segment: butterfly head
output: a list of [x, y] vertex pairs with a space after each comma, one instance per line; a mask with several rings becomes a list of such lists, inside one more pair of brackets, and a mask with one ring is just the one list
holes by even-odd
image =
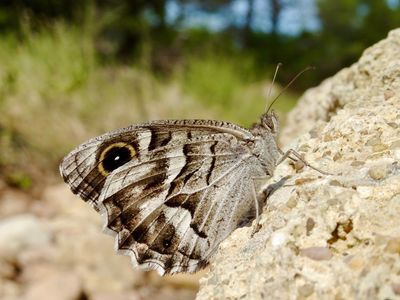
[[279, 123], [278, 118], [274, 111], [272, 111], [269, 113], [263, 114], [261, 118], [261, 124], [267, 129], [274, 135], [276, 135], [279, 131]]
[[279, 121], [277, 116], [274, 111], [273, 111], [265, 113], [261, 117], [261, 118], [260, 122], [253, 125], [251, 129], [252, 133], [256, 135], [259, 135], [270, 134], [276, 137], [279, 132]]

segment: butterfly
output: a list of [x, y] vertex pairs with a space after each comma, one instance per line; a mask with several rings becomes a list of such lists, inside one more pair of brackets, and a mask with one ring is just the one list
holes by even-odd
[[134, 266], [147, 270], [155, 269], [160, 275], [184, 272], [194, 272], [205, 267], [221, 242], [237, 228], [247, 225], [258, 216], [260, 204], [255, 193], [261, 189], [260, 178], [270, 178], [279, 162], [295, 152], [290, 150], [284, 154], [278, 147], [276, 140], [279, 129], [279, 122], [274, 111], [261, 115], [260, 121], [247, 129], [228, 122], [212, 120], [171, 120], [155, 121], [128, 127], [107, 133], [83, 143], [64, 158], [60, 165], [60, 173], [73, 192], [94, 207], [104, 218], [104, 230], [115, 237], [115, 247], [118, 252], [130, 256]]

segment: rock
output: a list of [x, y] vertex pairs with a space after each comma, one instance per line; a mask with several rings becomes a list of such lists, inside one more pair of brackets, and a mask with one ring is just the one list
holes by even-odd
[[51, 300], [55, 299], [62, 300], [74, 300], [81, 299], [80, 295], [83, 295], [83, 292], [80, 279], [77, 275], [72, 273], [59, 272], [50, 276], [37, 278], [37, 281], [33, 284], [28, 286], [25, 294], [23, 299], [30, 300]]
[[135, 292], [122, 292], [118, 293], [104, 293], [94, 294], [91, 298], [91, 300], [138, 300], [143, 299]]
[[384, 179], [387, 175], [388, 172], [387, 167], [387, 166], [383, 164], [384, 165], [373, 166], [369, 169], [368, 173], [371, 178], [376, 180], [380, 180]]
[[[26, 202], [31, 204], [18, 209], [8, 209], [6, 214], [2, 216], [0, 223], [0, 299], [16, 300], [43, 299], [155, 299], [193, 299], [198, 289], [198, 279], [201, 274], [190, 275], [184, 274], [175, 278], [171, 277], [161, 277], [155, 273], [142, 271], [132, 268], [129, 257], [115, 254], [113, 238], [104, 234], [101, 230], [102, 226], [101, 217], [92, 209], [76, 196], [73, 195], [65, 184], [47, 187], [41, 199], [33, 202], [28, 197]], [[4, 204], [2, 196], [12, 199], [7, 191], [3, 191], [0, 195], [0, 204]], [[7, 201], [7, 206], [12, 207], [12, 201]]]
[[393, 291], [396, 295], [400, 296], [400, 283], [393, 283], [392, 286]]
[[314, 291], [313, 285], [309, 284], [305, 284], [298, 288], [298, 293], [300, 297], [298, 298], [305, 298], [311, 295]]
[[308, 236], [312, 230], [313, 229], [315, 225], [315, 221], [311, 218], [308, 218], [306, 224], [306, 228]]
[[51, 236], [48, 231], [38, 218], [28, 214], [25, 214], [7, 218], [1, 221], [0, 222], [0, 256], [12, 260], [21, 252], [29, 248], [42, 247], [49, 244]]
[[29, 208], [32, 202], [32, 200], [25, 193], [15, 190], [11, 189], [7, 190], [7, 189], [2, 190], [0, 181], [0, 199], [1, 197], [0, 206], [0, 220], [10, 217], [17, 214], [25, 214], [29, 212]]
[[56, 214], [54, 218], [48, 220], [48, 226], [52, 230], [54, 237], [54, 248], [56, 249], [53, 264], [64, 267], [68, 266], [70, 270], [76, 273], [80, 279], [85, 290], [88, 295], [103, 293], [117, 293], [129, 290], [132, 286], [140, 284], [142, 280], [141, 272], [132, 268], [129, 257], [117, 255], [114, 250], [114, 243], [113, 238], [101, 232], [102, 225], [101, 222], [101, 217], [90, 207], [77, 197], [73, 195], [65, 185], [59, 185], [47, 190], [44, 196], [44, 200], [47, 204], [47, 206], [52, 207]]
[[186, 275], [188, 274], [177, 274], [173, 276], [168, 276], [162, 277], [163, 279], [163, 283], [169, 286], [177, 288], [181, 288], [185, 287], [192, 290], [198, 290], [199, 286], [199, 282], [200, 278], [204, 276], [208, 269], [206, 269], [198, 272], [192, 275], [188, 276]]
[[304, 256], [317, 261], [322, 260], [327, 260], [331, 259], [333, 255], [329, 248], [323, 247], [311, 247], [307, 248], [300, 250], [300, 255]]
[[385, 248], [386, 251], [390, 253], [400, 254], [400, 238], [394, 238], [389, 240]]
[[352, 256], [347, 260], [346, 261], [349, 267], [354, 270], [362, 270], [364, 268], [365, 264], [365, 262], [363, 258], [359, 256], [355, 255], [356, 256]]
[[9, 300], [20, 299], [21, 294], [21, 290], [17, 283], [11, 280], [0, 279], [0, 299]]
[[324, 175], [306, 167], [298, 169], [287, 161], [278, 166], [267, 186], [277, 182], [285, 176], [291, 175], [283, 186], [270, 195], [261, 217], [262, 228], [251, 238], [252, 228], [240, 228], [221, 244], [211, 266], [211, 270], [200, 282], [199, 299], [245, 298], [250, 299], [393, 299], [399, 296], [400, 250], [400, 170], [398, 162], [400, 158], [399, 140], [400, 136], [400, 28], [389, 33], [388, 38], [366, 50], [358, 62], [326, 80], [318, 87], [308, 90], [287, 118], [287, 127], [283, 129], [281, 140], [286, 147], [297, 149], [310, 164], [333, 175]]
[[[37, 206], [34, 207], [36, 213], [46, 219], [46, 225], [49, 229], [53, 237], [51, 246], [41, 252], [45, 254], [46, 260], [38, 253], [27, 251], [18, 257], [23, 270], [20, 279], [34, 285], [35, 274], [41, 274], [41, 278], [56, 270], [63, 270], [72, 274], [78, 278], [85, 296], [90, 299], [151, 299], [158, 295], [160, 287], [165, 287], [165, 290], [180, 290], [182, 295], [194, 295], [198, 288], [198, 275], [183, 275], [175, 280], [168, 277], [161, 277], [155, 273], [141, 271], [132, 267], [129, 256], [117, 255], [114, 249], [114, 239], [102, 232], [102, 221], [101, 216], [79, 198], [71, 193], [67, 185], [63, 184], [47, 188], [41, 202], [41, 207]], [[44, 208], [45, 214], [36, 210]]]

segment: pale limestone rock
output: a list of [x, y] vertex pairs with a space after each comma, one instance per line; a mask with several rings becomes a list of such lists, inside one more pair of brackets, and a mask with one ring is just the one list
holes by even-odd
[[4, 219], [17, 214], [26, 214], [29, 209], [29, 205], [32, 201], [32, 199], [22, 192], [15, 190], [9, 190], [2, 188], [2, 184], [5, 184], [0, 181], [0, 192], [1, 196], [0, 207], [0, 220]]
[[26, 291], [22, 298], [28, 300], [75, 300], [79, 299], [83, 294], [80, 278], [74, 273], [60, 272], [55, 272], [44, 277], [37, 277], [37, 280], [26, 288]]
[[[191, 275], [183, 275], [176, 277], [160, 277], [155, 273], [145, 272], [132, 268], [129, 257], [116, 254], [114, 250], [114, 242], [113, 238], [102, 233], [102, 224], [100, 215], [73, 194], [65, 184], [48, 187], [41, 200], [37, 200], [23, 210], [12, 210], [16, 213], [24, 211], [24, 215], [10, 215], [6, 218], [0, 218], [0, 299], [8, 300], [61, 299], [133, 299], [193, 299], [198, 288], [198, 280], [201, 274]], [[0, 204], [3, 199], [0, 194]]]
[[137, 293], [135, 292], [123, 292], [119, 293], [110, 293], [98, 294], [94, 294], [91, 299], [92, 300], [139, 300], [141, 299]]
[[299, 170], [289, 161], [282, 163], [268, 184], [274, 183], [289, 175], [284, 186], [278, 189], [269, 197], [261, 217], [262, 229], [251, 238], [251, 228], [237, 229], [221, 246], [212, 264], [210, 272], [202, 279], [197, 299], [394, 299], [399, 297], [400, 269], [400, 84], [400, 29], [390, 32], [388, 38], [367, 49], [357, 63], [343, 70], [317, 87], [307, 91], [289, 117], [282, 136], [283, 144], [298, 150], [313, 165], [334, 175], [324, 175], [305, 167]]
[[13, 216], [4, 219], [0, 221], [0, 257], [5, 259], [12, 260], [24, 249], [37, 248], [45, 246], [49, 244], [51, 236], [46, 227], [35, 217], [28, 214]]

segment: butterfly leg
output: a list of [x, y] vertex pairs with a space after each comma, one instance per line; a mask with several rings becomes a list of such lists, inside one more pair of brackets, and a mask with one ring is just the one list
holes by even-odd
[[292, 155], [294, 156], [305, 165], [310, 168], [322, 174], [327, 175], [333, 175], [329, 173], [321, 170], [313, 166], [306, 161], [298, 152], [293, 149], [290, 149], [285, 152], [281, 151], [282, 155], [283, 154], [281, 158], [277, 163], [276, 165], [278, 165], [288, 158], [294, 160], [290, 155]]
[[254, 184], [254, 181], [252, 181], [252, 188], [253, 196], [255, 204], [256, 214], [256, 222], [255, 227], [254, 225], [251, 235], [252, 238], [261, 228], [260, 219], [260, 209], [258, 200], [257, 195]]
[[[257, 233], [261, 228], [260, 219], [261, 212], [260, 211], [260, 205], [258, 199], [256, 190], [254, 182], [255, 180], [260, 181], [265, 181], [271, 177], [269, 176], [263, 176], [265, 177], [260, 177], [252, 178], [252, 184], [251, 182], [254, 202], [255, 206], [256, 214], [256, 219], [255, 217], [256, 222], [255, 227], [254, 226], [251, 235], [252, 238], [256, 232]], [[266, 195], [266, 199], [268, 196], [269, 195]]]

